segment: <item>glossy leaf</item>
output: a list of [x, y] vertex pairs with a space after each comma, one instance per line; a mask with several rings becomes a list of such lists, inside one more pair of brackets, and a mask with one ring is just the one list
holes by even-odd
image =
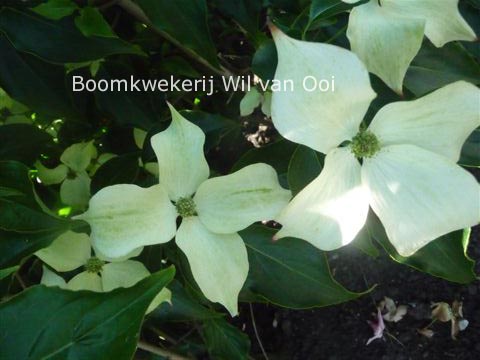
[[[17, 52], [4, 35], [0, 33], [0, 52], [2, 55], [2, 60], [0, 63], [0, 86], [13, 98], [28, 106], [33, 110], [45, 114], [59, 116], [75, 113], [67, 94], [64, 81], [65, 74], [63, 67], [45, 63], [34, 56]], [[15, 63], [15, 67], [10, 65]]]
[[205, 0], [177, 0], [173, 2], [168, 0], [137, 0], [136, 3], [141, 7], [152, 23], [154, 27], [166, 33], [176, 44], [187, 48], [192, 52], [197, 54], [205, 59], [213, 65], [218, 67], [218, 62], [216, 56], [216, 50], [213, 44], [207, 22], [207, 8]]
[[319, 175], [322, 169], [324, 156], [303, 145], [299, 145], [293, 154], [289, 164], [288, 173], [288, 182], [293, 195], [294, 196], [299, 192]]
[[468, 138], [463, 146], [459, 163], [461, 165], [471, 167], [480, 167], [480, 128], [477, 128]]
[[[73, 22], [72, 18], [66, 18], [56, 21], [52, 21], [24, 12], [10, 8], [3, 8], [0, 12], [0, 28], [14, 45], [17, 50], [34, 54], [43, 59], [55, 63], [70, 63], [91, 61], [101, 59], [107, 56], [117, 54], [131, 54], [142, 55], [142, 52], [128, 43], [118, 38], [108, 38], [96, 36], [86, 37], [80, 32]], [[56, 46], [48, 46], [52, 43], [58, 44]], [[44, 41], [48, 38], [48, 42]]]
[[78, 7], [73, 0], [49, 0], [42, 3], [31, 9], [34, 10], [33, 11], [42, 16], [49, 19], [56, 20], [63, 18], [63, 17], [71, 15]]
[[45, 150], [52, 141], [52, 137], [45, 132], [38, 129], [36, 126], [27, 124], [12, 124], [10, 125], [5, 125], [0, 127], [0, 160], [13, 160], [22, 162], [28, 165], [32, 165], [39, 157], [41, 153]]
[[325, 254], [303, 240], [291, 238], [285, 238], [275, 242], [272, 240], [275, 230], [260, 226], [254, 225], [239, 233], [247, 246], [250, 265], [250, 271], [245, 287], [253, 293], [268, 301], [281, 306], [299, 309], [332, 305], [348, 301], [358, 297], [363, 294], [348, 291], [332, 278]]
[[36, 359], [65, 358], [102, 359], [125, 359], [134, 357], [140, 326], [147, 308], [156, 295], [170, 282], [174, 275], [174, 268], [172, 267], [148, 277], [132, 287], [115, 290], [109, 293], [95, 293], [87, 291], [72, 292], [55, 287], [50, 288], [40, 285], [31, 288], [0, 305], [0, 322], [4, 325], [0, 331], [0, 344], [3, 358]]
[[262, 8], [262, 2], [257, 0], [216, 0], [215, 2], [221, 12], [228, 16], [232, 18], [244, 29], [248, 32], [253, 35], [257, 32], [259, 23], [259, 18], [260, 12]]
[[370, 213], [367, 225], [372, 236], [387, 252], [395, 261], [409, 266], [421, 271], [450, 281], [465, 284], [476, 280], [476, 276], [474, 270], [474, 261], [467, 256], [466, 252], [470, 235], [470, 229], [456, 231], [441, 237], [431, 242], [411, 256], [407, 257], [403, 257], [399, 255], [389, 241], [382, 225], [376, 216]]
[[108, 186], [119, 184], [133, 184], [139, 173], [139, 163], [138, 154], [133, 153], [131, 154], [127, 154], [116, 157], [109, 160], [98, 169], [92, 179], [91, 188], [92, 195], [101, 189]]
[[212, 359], [217, 360], [242, 360], [248, 358], [250, 343], [248, 336], [235, 327], [229, 324], [223, 319], [206, 321], [202, 331], [208, 351]]

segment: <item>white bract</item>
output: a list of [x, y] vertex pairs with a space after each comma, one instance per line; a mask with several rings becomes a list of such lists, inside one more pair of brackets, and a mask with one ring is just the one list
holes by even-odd
[[35, 165], [38, 171], [38, 177], [44, 185], [60, 184], [60, 197], [63, 203], [79, 209], [83, 209], [87, 206], [90, 196], [90, 186], [91, 180], [87, 169], [90, 169], [92, 174], [104, 163], [116, 155], [106, 153], [97, 158], [97, 151], [92, 141], [73, 144], [64, 151], [60, 158], [61, 164], [52, 169], [45, 167], [39, 160]]
[[[238, 232], [254, 222], [274, 218], [289, 201], [291, 194], [280, 186], [275, 170], [267, 164], [255, 164], [244, 168], [230, 175], [209, 179], [209, 168], [203, 152], [205, 136], [201, 129], [181, 116], [174, 108], [170, 107], [172, 118], [171, 125], [164, 131], [152, 137], [151, 143], [158, 159], [160, 183], [149, 188], [142, 188], [135, 185], [116, 185], [102, 189], [91, 199], [88, 211], [76, 218], [86, 220], [91, 225], [93, 246], [102, 253], [113, 258], [126, 255], [138, 247], [169, 242], [176, 234], [176, 243], [188, 259], [194, 277], [201, 290], [209, 300], [223, 304], [233, 316], [237, 313], [237, 298], [247, 276], [249, 266], [246, 248]], [[182, 222], [177, 232], [176, 221], [178, 216], [182, 217]]]
[[292, 79], [299, 84], [307, 74], [323, 79], [325, 74], [334, 75], [336, 80], [336, 91], [331, 93], [306, 92], [299, 86], [294, 93], [274, 92], [272, 102], [272, 118], [276, 127], [284, 137], [327, 154], [322, 173], [297, 195], [276, 219], [283, 227], [275, 238], [290, 236], [304, 239], [323, 250], [332, 250], [350, 243], [365, 224], [370, 205], [381, 220], [392, 243], [401, 255], [409, 256], [431, 241], [449, 232], [478, 224], [480, 217], [480, 193], [478, 184], [472, 175], [457, 165], [463, 143], [469, 135], [480, 123], [480, 90], [473, 85], [465, 82], [452, 83], [416, 101], [391, 103], [382, 108], [376, 115], [368, 129], [361, 129], [360, 124], [375, 94], [371, 88], [366, 69], [353, 53], [331, 45], [298, 41], [273, 28], [272, 32], [278, 51], [279, 60], [275, 79]]
[[[368, 70], [378, 76], [391, 88], [398, 93], [402, 93], [402, 84], [409, 65], [420, 49], [425, 34], [436, 47], [442, 47], [445, 43], [456, 40], [474, 41], [477, 37], [472, 29], [462, 17], [458, 9], [458, 0], [372, 0], [356, 7], [350, 13], [347, 35], [352, 49], [366, 65]], [[355, 3], [360, 0], [342, 0], [348, 3]]]
[[[83, 267], [84, 271], [76, 275], [67, 282], [63, 278], [44, 266], [41, 283], [47, 286], [56, 286], [73, 291], [84, 290], [99, 292], [107, 292], [120, 287], [130, 287], [151, 274], [141, 262], [128, 259], [139, 255], [142, 250], [142, 247], [122, 258], [116, 259], [111, 259], [96, 251], [93, 257], [89, 235], [67, 231], [52, 242], [50, 246], [36, 252], [36, 256], [40, 258], [43, 262], [58, 272], [68, 272]], [[171, 294], [169, 290], [165, 288], [156, 296], [150, 305], [147, 312], [153, 311], [163, 300], [170, 302]]]

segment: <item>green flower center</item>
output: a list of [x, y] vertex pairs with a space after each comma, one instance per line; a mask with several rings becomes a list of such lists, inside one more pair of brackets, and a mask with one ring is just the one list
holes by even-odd
[[85, 265], [85, 268], [87, 272], [92, 273], [99, 273], [102, 269], [102, 268], [105, 263], [105, 262], [101, 260], [96, 257], [91, 257], [87, 262]]
[[350, 147], [353, 154], [358, 158], [365, 158], [363, 157], [369, 158], [374, 156], [380, 149], [380, 143], [376, 136], [371, 132], [367, 130], [360, 130], [357, 134], [352, 140]]
[[176, 205], [177, 213], [183, 218], [189, 217], [197, 215], [196, 208], [196, 206], [192, 198], [180, 198], [176, 203]]

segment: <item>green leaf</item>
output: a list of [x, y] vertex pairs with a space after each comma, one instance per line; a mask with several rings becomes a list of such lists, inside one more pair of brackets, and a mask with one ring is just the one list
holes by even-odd
[[29, 169], [21, 163], [10, 161], [0, 161], [0, 187], [16, 191], [19, 195], [6, 197], [0, 197], [0, 268], [10, 267], [19, 264], [22, 259], [32, 254], [41, 248], [48, 246], [53, 240], [72, 226], [72, 222], [51, 216], [44, 212], [41, 205], [37, 201], [29, 176]]
[[254, 36], [258, 30], [259, 22], [259, 18], [262, 7], [262, 2], [257, 0], [216, 0], [215, 2], [218, 8], [221, 12], [227, 16], [232, 18], [245, 30]]
[[58, 20], [66, 16], [73, 14], [78, 7], [72, 0], [49, 0], [31, 9], [38, 14], [46, 18], [53, 20]]
[[36, 359], [132, 359], [135, 352], [141, 324], [146, 310], [153, 299], [174, 277], [174, 268], [170, 267], [143, 280], [132, 287], [117, 289], [108, 293], [98, 293], [86, 291], [69, 291], [54, 287], [50, 288], [42, 285], [34, 286], [0, 305], [0, 322], [3, 326], [0, 330], [0, 346], [3, 358]]
[[299, 145], [293, 154], [290, 161], [288, 171], [288, 182], [293, 195], [294, 196], [299, 192], [319, 175], [323, 167], [324, 156], [303, 145]]
[[205, 0], [178, 0], [174, 1], [166, 0], [136, 0], [136, 2], [142, 9], [148, 17], [156, 29], [165, 33], [169, 39], [176, 45], [182, 48], [186, 48], [191, 52], [203, 58], [213, 65], [218, 67], [218, 61], [216, 55], [216, 50], [211, 38], [209, 28], [207, 22], [207, 8]]
[[470, 229], [456, 231], [443, 236], [431, 242], [409, 257], [403, 257], [399, 255], [389, 241], [382, 224], [372, 212], [369, 216], [367, 223], [370, 233], [377, 242], [385, 249], [392, 259], [402, 264], [407, 265], [415, 269], [447, 280], [453, 282], [465, 284], [476, 280], [476, 276], [474, 272], [474, 261], [467, 256], [466, 251], [470, 235]]
[[13, 160], [22, 162], [31, 166], [40, 155], [52, 142], [52, 137], [45, 132], [40, 130], [36, 126], [27, 124], [13, 124], [9, 125], [0, 126], [0, 160]]
[[273, 40], [269, 39], [268, 40], [261, 43], [261, 44], [255, 53], [252, 60], [252, 72], [262, 79], [265, 82], [274, 78], [276, 68], [278, 62], [277, 51]]
[[130, 184], [134, 183], [139, 173], [139, 154], [134, 153], [132, 154], [127, 154], [115, 157], [109, 160], [98, 169], [92, 179], [91, 188], [92, 195], [94, 194], [104, 187], [119, 184]]
[[173, 281], [169, 287], [169, 289], [172, 293], [171, 304], [164, 302], [149, 315], [149, 319], [156, 320], [160, 322], [175, 322], [200, 321], [218, 318], [223, 315], [207, 308], [202, 305], [185, 290], [179, 282]]
[[369, 231], [368, 226], [364, 226], [361, 230], [357, 235], [352, 243], [353, 247], [354, 246], [366, 254], [374, 258], [379, 257], [380, 253], [377, 247], [373, 244], [373, 239]]
[[424, 42], [419, 54], [415, 57], [406, 75], [404, 83], [405, 87], [412, 92], [418, 97], [441, 87], [459, 80], [464, 80], [476, 84], [480, 84], [480, 66], [470, 54], [466, 51], [462, 45], [457, 42], [448, 43], [441, 48], [437, 48], [429, 42]]
[[65, 85], [65, 72], [63, 66], [58, 66], [46, 63], [31, 55], [18, 53], [9, 41], [0, 32], [0, 52], [2, 55], [2, 61], [0, 61], [0, 86], [13, 98], [28, 106], [34, 111], [53, 116], [62, 116], [75, 113], [68, 97]]
[[0, 12], [0, 28], [17, 50], [33, 54], [49, 62], [62, 64], [98, 60], [110, 55], [119, 54], [130, 54], [143, 55], [143, 52], [126, 42], [118, 38], [110, 38], [95, 36], [86, 37], [79, 31], [71, 17], [66, 18], [56, 21], [52, 21], [10, 8], [3, 8]]
[[235, 163], [231, 171], [232, 172], [236, 171], [246, 166], [260, 162], [262, 162], [271, 165], [278, 173], [282, 185], [285, 185], [286, 181], [289, 163], [289, 160], [298, 146], [294, 143], [284, 139], [260, 148], [255, 148], [248, 151]]
[[[158, 92], [153, 93], [149, 92], [111, 91], [104, 92], [96, 91], [95, 98], [100, 109], [115, 120], [116, 123], [123, 126], [133, 126], [148, 131], [151, 127], [160, 122], [161, 109], [166, 107], [163, 94]], [[108, 81], [115, 79], [121, 80], [126, 78], [128, 82], [131, 75], [127, 67], [119, 63], [107, 62], [101, 64], [96, 77], [98, 79], [104, 79]]]
[[262, 226], [254, 225], [239, 233], [247, 246], [250, 266], [249, 276], [245, 286], [251, 293], [256, 294], [270, 302], [281, 306], [298, 309], [325, 306], [341, 303], [357, 298], [364, 294], [350, 292], [333, 279], [324, 253], [303, 240], [292, 238], [285, 238], [275, 242], [271, 239], [276, 231]]
[[339, 13], [347, 11], [352, 8], [352, 5], [346, 3], [341, 0], [312, 0], [310, 8], [310, 14], [309, 12], [310, 22], [320, 17], [325, 18], [335, 15]]
[[235, 327], [229, 324], [223, 319], [217, 319], [215, 320], [210, 320], [205, 322], [202, 332], [210, 357], [215, 360], [243, 360], [248, 358], [250, 343], [248, 336]]
[[118, 37], [112, 32], [111, 26], [106, 22], [103, 16], [97, 8], [91, 7], [85, 7], [80, 10], [80, 15], [75, 18], [75, 23], [77, 27], [86, 37], [95, 36], [100, 36], [114, 38]]
[[466, 141], [462, 148], [461, 157], [458, 164], [465, 166], [470, 167], [480, 167], [480, 128], [476, 128], [472, 133]]
[[4, 269], [0, 269], [0, 280], [2, 280], [4, 279], [13, 273], [17, 271], [20, 267], [21, 266], [14, 266]]

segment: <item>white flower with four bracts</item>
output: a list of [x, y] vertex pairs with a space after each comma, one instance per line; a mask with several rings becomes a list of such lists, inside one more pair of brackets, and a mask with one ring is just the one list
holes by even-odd
[[[75, 218], [85, 220], [90, 224], [93, 247], [111, 258], [123, 256], [139, 247], [169, 242], [175, 235], [176, 243], [187, 257], [195, 280], [205, 296], [211, 301], [223, 304], [233, 316], [238, 313], [238, 295], [247, 277], [249, 266], [245, 244], [237, 232], [257, 221], [269, 220], [277, 216], [291, 198], [291, 192], [280, 187], [275, 169], [265, 164], [253, 164], [229, 175], [209, 179], [209, 169], [203, 150], [205, 135], [199, 127], [189, 122], [170, 106], [173, 120], [167, 129], [152, 137], [151, 143], [157, 157], [159, 166], [159, 184], [148, 188], [142, 188], [135, 185], [117, 185], [104, 188], [92, 197], [88, 211]], [[179, 216], [183, 219], [177, 231], [176, 220]]]
[[[463, 18], [458, 9], [458, 0], [371, 0], [367, 3], [354, 7], [350, 13], [347, 34], [353, 52], [357, 54], [364, 63], [369, 71], [377, 75], [391, 88], [398, 93], [402, 93], [402, 85], [409, 66], [421, 47], [424, 33], [436, 47], [442, 47], [448, 42], [458, 40], [475, 41], [477, 37], [473, 30]], [[342, 0], [347, 3], [356, 3], [361, 0]]]
[[[472, 131], [480, 125], [480, 91], [476, 86], [462, 81], [451, 84], [415, 101], [391, 103], [383, 107], [377, 114], [367, 129], [361, 129], [360, 125], [375, 94], [370, 85], [368, 73], [364, 66], [352, 52], [332, 45], [300, 41], [290, 38], [272, 25], [272, 31], [278, 52], [278, 65], [275, 78], [279, 80], [294, 79], [295, 92], [274, 92], [272, 102], [272, 118], [276, 127], [285, 138], [326, 154], [324, 169], [320, 175], [298, 194], [276, 219], [283, 227], [276, 235], [276, 239], [288, 236], [304, 239], [322, 250], [332, 250], [350, 243], [365, 224], [370, 205], [380, 219], [392, 244], [401, 255], [408, 256], [438, 237], [455, 230], [476, 225], [480, 219], [480, 189], [475, 177], [457, 165], [463, 143]], [[322, 79], [335, 75], [336, 87], [332, 92], [308, 92], [302, 89], [302, 81], [306, 75]]]
[[[141, 262], [129, 259], [139, 255], [143, 248], [138, 249], [122, 258], [112, 259], [107, 257], [95, 250], [93, 255], [89, 235], [82, 233], [75, 233], [71, 231], [67, 231], [54, 240], [51, 245], [36, 252], [35, 255], [51, 268], [58, 272], [68, 272], [83, 267], [84, 271], [80, 272], [67, 282], [63, 278], [44, 266], [41, 283], [47, 286], [58, 286], [65, 289], [74, 291], [85, 290], [100, 292], [107, 292], [117, 288], [130, 287], [150, 275], [149, 271]], [[161, 302], [166, 301], [170, 302], [171, 294], [169, 290], [165, 288], [156, 296], [149, 307], [148, 312], [157, 307]]]

